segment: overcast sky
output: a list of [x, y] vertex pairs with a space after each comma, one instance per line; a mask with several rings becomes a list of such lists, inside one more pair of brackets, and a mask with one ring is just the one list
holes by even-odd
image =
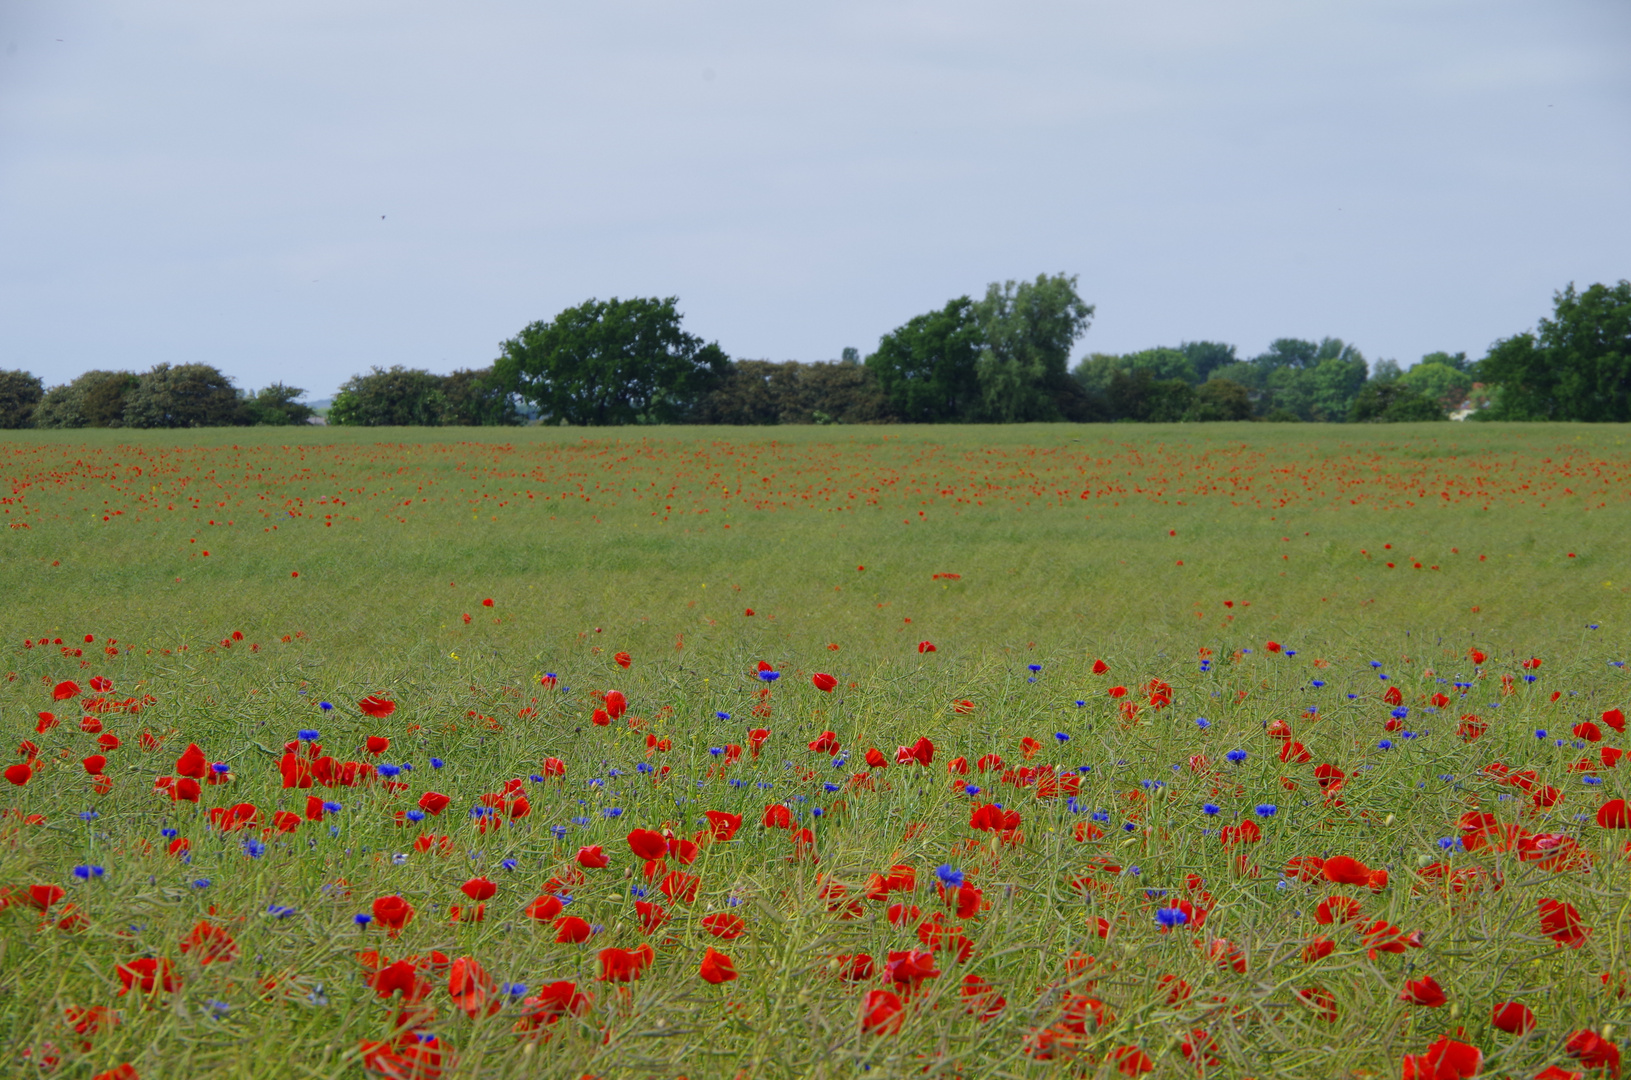
[[1199, 338], [1232, 342], [1250, 357], [1278, 336], [1337, 336], [1406, 365], [1437, 348], [1481, 355], [1493, 339], [1533, 326], [1562, 286], [1631, 277], [1631, 4], [1621, 0], [1134, 0], [719, 2], [439, 3], [278, 0], [268, 4], [0, 1], [0, 367], [24, 367], [54, 385], [93, 367], [141, 370], [159, 361], [215, 363], [247, 388], [282, 380], [326, 397], [350, 374], [393, 362], [442, 372], [490, 363], [502, 338], [590, 297], [678, 296], [687, 327], [739, 357], [820, 360], [861, 348], [912, 316], [1001, 279], [1070, 272], [1098, 314], [1077, 350], [1119, 352]]

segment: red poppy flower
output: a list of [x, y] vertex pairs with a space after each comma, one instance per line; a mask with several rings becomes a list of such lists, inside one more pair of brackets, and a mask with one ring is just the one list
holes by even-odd
[[20, 787], [26, 785], [34, 774], [31, 768], [27, 763], [17, 763], [6, 768], [3, 774], [6, 780], [16, 786]]
[[302, 821], [300, 816], [291, 812], [279, 810], [275, 813], [273, 819], [273, 827], [284, 833], [291, 833], [297, 830]]
[[976, 707], [973, 701], [966, 699], [954, 701], [953, 706], [954, 713], [964, 715], [972, 713]]
[[201, 786], [196, 779], [189, 777], [182, 777], [175, 780], [169, 787], [173, 801], [187, 801], [195, 803], [199, 801], [201, 793]]
[[587, 921], [577, 916], [564, 916], [555, 923], [557, 931], [556, 942], [561, 943], [581, 943], [588, 940], [593, 934], [593, 928]]
[[1550, 937], [1560, 945], [1566, 945], [1579, 949], [1592, 931], [1582, 924], [1578, 911], [1572, 904], [1554, 899], [1539, 899], [1538, 904], [1541, 932]]
[[868, 749], [864, 759], [867, 765], [872, 768], [886, 768], [888, 765], [888, 760], [882, 752], [875, 747]]
[[603, 853], [600, 845], [580, 847], [576, 860], [580, 866], [592, 869], [605, 868], [609, 866], [609, 860]]
[[1362, 862], [1347, 856], [1338, 856], [1324, 861], [1322, 869], [1323, 876], [1328, 880], [1340, 884], [1365, 885], [1369, 884], [1371, 872]]
[[1334, 896], [1322, 900], [1318, 906], [1315, 914], [1316, 922], [1322, 925], [1330, 925], [1337, 922], [1347, 922], [1357, 920], [1361, 914], [1359, 903], [1350, 897]]
[[395, 702], [377, 695], [371, 695], [362, 699], [357, 703], [359, 710], [370, 717], [379, 718], [389, 717], [396, 709]]
[[878, 1034], [893, 1034], [898, 1033], [904, 1020], [904, 1008], [899, 996], [887, 990], [875, 989], [868, 992], [861, 1005], [860, 1022], [863, 1031]]
[[[1609, 829], [1624, 829], [1631, 828], [1631, 811], [1625, 799], [1613, 799], [1602, 804], [1597, 812], [1596, 819], [1598, 826]], [[11, 775], [8, 769], [8, 780]]]
[[1127, 687], [1118, 685], [1108, 689], [1107, 693], [1113, 698], [1123, 698], [1128, 692]]
[[65, 680], [55, 685], [52, 692], [53, 700], [62, 701], [79, 696], [81, 692], [80, 686], [72, 680]]
[[722, 811], [711, 810], [704, 812], [714, 839], [721, 842], [727, 842], [732, 839], [742, 823], [742, 816]]
[[324, 804], [325, 800], [320, 796], [308, 796], [305, 808], [306, 819], [312, 821], [322, 821], [325, 813]]
[[621, 691], [613, 690], [606, 693], [604, 700], [605, 710], [611, 719], [617, 719], [623, 716], [627, 709], [628, 703], [625, 695]]
[[59, 720], [53, 713], [42, 711], [37, 714], [36, 733], [45, 733], [58, 725]]
[[1274, 641], [1270, 640], [1265, 643], [1265, 650], [1271, 653], [1279, 653], [1283, 649], [1281, 645]]
[[1430, 975], [1419, 979], [1406, 981], [1404, 988], [1400, 995], [1399, 1000], [1412, 1004], [1435, 1008], [1445, 1005], [1448, 1001], [1439, 985]]
[[63, 898], [65, 891], [62, 887], [54, 884], [47, 885], [31, 885], [28, 889], [28, 902], [39, 911], [46, 911], [54, 904]]
[[1096, 675], [1101, 675], [1109, 672], [1109, 667], [1107, 663], [1101, 659], [1095, 659], [1092, 668], [1092, 673]]
[[430, 815], [435, 816], [443, 812], [451, 802], [451, 797], [434, 791], [425, 791], [418, 801], [418, 806]]
[[138, 1072], [129, 1062], [118, 1065], [114, 1068], [94, 1075], [91, 1080], [140, 1080]]
[[376, 898], [372, 905], [373, 920], [393, 933], [401, 930], [414, 918], [415, 909], [399, 895], [390, 895]]
[[526, 1027], [532, 1028], [557, 1022], [563, 1015], [582, 1015], [592, 1006], [592, 996], [578, 991], [575, 982], [562, 980], [539, 987], [538, 994], [524, 998], [523, 1005]]
[[1602, 713], [1601, 718], [1602, 722], [1622, 734], [1626, 732], [1626, 719], [1622, 710], [1618, 708], [1612, 708]]
[[1425, 1053], [1418, 1055], [1405, 1055], [1402, 1064], [1402, 1080], [1462, 1080], [1477, 1076], [1482, 1063], [1482, 1053], [1477, 1047], [1443, 1037], [1430, 1045]]
[[541, 922], [551, 922], [561, 914], [564, 905], [558, 897], [550, 894], [545, 894], [538, 897], [527, 906], [524, 912], [528, 917]]
[[818, 672], [812, 675], [812, 684], [819, 690], [823, 692], [831, 692], [837, 686], [837, 679], [832, 675]]
[[625, 669], [629, 668], [632, 663], [632, 657], [627, 651], [619, 651], [614, 656], [614, 662], [619, 666]]
[[455, 1005], [473, 1020], [481, 1015], [493, 1016], [502, 1006], [502, 1001], [494, 992], [494, 982], [477, 961], [467, 956], [454, 960], [449, 971], [448, 992]]
[[543, 761], [542, 772], [545, 777], [564, 776], [566, 772], [566, 766], [563, 760], [557, 757], [548, 757]]
[[725, 940], [731, 940], [740, 936], [745, 931], [745, 921], [738, 916], [724, 912], [717, 912], [704, 917], [701, 921], [702, 926], [712, 935]]
[[1321, 936], [1313, 939], [1303, 950], [1302, 959], [1306, 962], [1312, 962], [1329, 956], [1334, 949], [1334, 942], [1330, 939]]
[[1154, 1062], [1137, 1046], [1123, 1046], [1112, 1050], [1110, 1057], [1117, 1062], [1117, 1072], [1125, 1076], [1135, 1076], [1154, 1071]]
[[601, 967], [600, 981], [627, 982], [638, 979], [654, 960], [654, 953], [649, 943], [632, 950], [610, 947], [599, 951]]
[[1492, 1016], [1492, 1024], [1498, 1029], [1509, 1034], [1523, 1035], [1534, 1029], [1537, 1022], [1533, 1010], [1525, 1004], [1509, 1001], [1494, 1005]]
[[379, 756], [390, 748], [391, 741], [388, 737], [371, 735], [366, 737], [365, 744], [366, 752], [374, 756]]
[[834, 732], [830, 731], [824, 731], [818, 737], [807, 744], [809, 749], [813, 752], [832, 755], [838, 753], [840, 749], [840, 744]]
[[627, 834], [627, 843], [635, 856], [643, 860], [652, 860], [662, 858], [667, 852], [667, 841], [660, 832], [637, 828]]
[[709, 946], [699, 967], [699, 975], [706, 982], [715, 985], [736, 979], [737, 975], [732, 958], [718, 951]]
[[1581, 1029], [1572, 1033], [1565, 1046], [1565, 1053], [1577, 1059], [1588, 1069], [1605, 1069], [1610, 1076], [1618, 1077], [1620, 1069], [1620, 1051], [1615, 1043], [1588, 1029]]
[[206, 921], [199, 921], [179, 946], [183, 953], [196, 953], [201, 965], [219, 962], [230, 962], [238, 957], [238, 947], [233, 937], [225, 930]]
[[935, 968], [932, 953], [916, 950], [900, 951], [890, 951], [885, 966], [884, 976], [886, 980], [904, 988], [909, 993], [917, 989], [924, 980], [937, 977], [941, 972]]
[[497, 888], [496, 883], [484, 877], [473, 877], [460, 886], [460, 890], [473, 901], [484, 902], [496, 894]]
[[204, 778], [208, 769], [208, 763], [202, 750], [196, 743], [190, 743], [176, 761], [175, 765], [176, 773], [180, 776], [198, 779]]
[[167, 993], [176, 990], [181, 984], [181, 979], [167, 959], [141, 958], [117, 965], [116, 974], [123, 987], [118, 994], [122, 996], [134, 989], [150, 995], [158, 988]]

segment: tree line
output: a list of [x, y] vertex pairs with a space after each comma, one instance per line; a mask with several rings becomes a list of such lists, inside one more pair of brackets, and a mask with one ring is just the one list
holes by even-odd
[[[675, 297], [590, 300], [504, 340], [491, 367], [442, 375], [396, 365], [353, 376], [342, 386], [327, 413], [328, 423], [354, 425], [507, 425], [528, 422], [581, 425], [691, 423], [743, 425], [908, 422], [1192, 422], [1225, 421], [1384, 422], [1444, 419], [1454, 409], [1471, 405], [1473, 419], [1631, 421], [1631, 281], [1555, 293], [1553, 314], [1532, 331], [1501, 339], [1478, 361], [1459, 353], [1432, 352], [1406, 371], [1391, 359], [1368, 362], [1355, 346], [1336, 338], [1278, 338], [1260, 355], [1243, 359], [1233, 345], [1204, 340], [1122, 354], [1090, 353], [1072, 368], [1068, 360], [1095, 313], [1077, 292], [1076, 278], [1062, 274], [990, 285], [981, 299], [961, 296], [886, 333], [865, 359], [853, 347], [832, 363], [732, 359], [718, 346], [684, 330]], [[49, 390], [25, 371], [0, 371], [0, 427], [175, 427], [306, 423], [315, 410], [299, 401], [305, 391], [279, 383], [248, 393], [210, 364], [158, 365], [148, 372], [94, 371]]]

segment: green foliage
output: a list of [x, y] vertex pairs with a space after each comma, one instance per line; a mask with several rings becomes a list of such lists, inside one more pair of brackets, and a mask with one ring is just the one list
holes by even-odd
[[1178, 348], [1190, 362], [1195, 374], [1195, 379], [1204, 381], [1210, 377], [1213, 371], [1238, 362], [1234, 345], [1216, 342], [1200, 341], [1181, 343]]
[[138, 378], [133, 372], [93, 370], [83, 374], [67, 384], [56, 386], [46, 391], [34, 415], [34, 426], [42, 428], [102, 428], [123, 426], [126, 400], [137, 384]]
[[43, 385], [40, 379], [27, 372], [16, 370], [0, 370], [0, 429], [17, 429], [31, 426], [33, 415], [43, 396]]
[[1149, 368], [1134, 368], [1131, 372], [1119, 370], [1113, 372], [1104, 396], [1110, 419], [1140, 422], [1174, 422], [1185, 419], [1194, 401], [1195, 391], [1184, 379], [1156, 379]]
[[1121, 355], [1092, 353], [1076, 366], [1072, 374], [1090, 394], [1103, 395], [1109, 391], [1116, 374], [1130, 375], [1136, 372], [1145, 372], [1153, 380], [1179, 380], [1191, 385], [1201, 378], [1192, 360], [1184, 351], [1168, 348], [1154, 348]]
[[503, 389], [492, 369], [460, 370], [443, 377], [422, 369], [408, 369], [396, 364], [387, 370], [375, 366], [366, 374], [354, 376], [343, 384], [330, 409], [327, 420], [332, 424], [370, 426], [466, 426], [514, 424], [520, 422], [512, 394]]
[[674, 422], [686, 418], [723, 373], [728, 359], [720, 348], [682, 330], [675, 297], [622, 300], [615, 297], [608, 301], [591, 300], [562, 312], [551, 322], [534, 322], [501, 345], [501, 355], [494, 365], [497, 384], [535, 404], [546, 423], [589, 425]]
[[230, 378], [211, 365], [201, 364], [172, 365], [161, 363], [139, 376], [125, 400], [123, 423], [126, 427], [149, 428], [168, 428], [224, 426], [239, 422], [241, 402]]
[[1194, 398], [1184, 419], [1203, 422], [1250, 420], [1254, 412], [1248, 388], [1228, 378], [1214, 377], [1203, 383], [1194, 390]]
[[1479, 378], [1477, 362], [1469, 361], [1465, 352], [1459, 352], [1452, 354], [1442, 351], [1438, 351], [1423, 355], [1419, 363], [1424, 364], [1436, 363], [1442, 364], [1464, 373], [1474, 380]]
[[1067, 374], [1068, 358], [1075, 341], [1085, 333], [1095, 309], [1076, 293], [1076, 276], [1039, 275], [1034, 282], [992, 284], [973, 310], [983, 344], [975, 368], [981, 396], [981, 419], [998, 422], [1019, 422], [1085, 418], [1086, 394]]
[[251, 425], [280, 426], [303, 424], [315, 414], [315, 410], [297, 400], [307, 391], [276, 382], [243, 399], [240, 409], [240, 422]]
[[878, 350], [866, 358], [866, 367], [871, 371], [893, 414], [911, 422], [947, 422], [974, 419], [981, 406], [981, 388], [976, 369], [981, 347], [981, 333], [973, 301], [965, 296], [950, 301], [941, 310], [917, 316], [880, 339]]
[[740, 360], [729, 363], [712, 391], [698, 404], [693, 417], [698, 423], [748, 425], [830, 423], [874, 423], [888, 418], [888, 403], [871, 367], [852, 358], [832, 363], [803, 364], [791, 361], [779, 363], [761, 360]]
[[1479, 367], [1483, 381], [1500, 384], [1501, 390], [1490, 410], [1492, 419], [1624, 422], [1631, 420], [1631, 281], [1622, 280], [1612, 287], [1596, 283], [1578, 294], [1572, 284], [1554, 296], [1554, 317], [1540, 320], [1538, 333], [1522, 333], [1495, 343]]
[[1351, 407], [1350, 419], [1355, 422], [1406, 422], [1446, 420], [1446, 410], [1440, 403], [1413, 390], [1399, 379], [1368, 382], [1356, 396]]
[[442, 408], [438, 423], [445, 425], [468, 426], [502, 426], [520, 424], [521, 417], [516, 406], [515, 395], [505, 390], [496, 377], [493, 366], [481, 369], [458, 369], [441, 379]]
[[[1472, 387], [1473, 379], [1464, 370], [1439, 361], [1425, 359], [1405, 372], [1398, 378], [1401, 384], [1428, 398], [1438, 402], [1448, 409], [1455, 409], [1465, 400]], [[1441, 356], [1445, 354], [1431, 354]]]

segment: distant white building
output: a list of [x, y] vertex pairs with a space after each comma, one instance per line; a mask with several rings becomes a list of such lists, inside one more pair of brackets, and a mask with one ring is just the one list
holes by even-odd
[[314, 415], [307, 418], [306, 423], [310, 425], [323, 426], [327, 426], [328, 422], [325, 416], [318, 415]]

